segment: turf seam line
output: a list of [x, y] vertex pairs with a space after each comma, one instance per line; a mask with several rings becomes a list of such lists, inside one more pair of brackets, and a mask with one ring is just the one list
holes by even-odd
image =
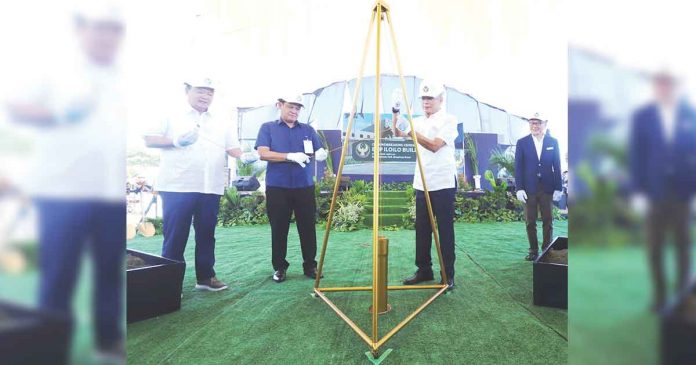
[[[563, 334], [548, 324], [540, 317], [525, 305], [513, 297], [503, 285], [481, 265], [467, 252], [460, 248], [460, 249], [468, 258], [472, 262], [486, 275], [492, 279], [505, 293], [514, 302], [524, 309], [534, 317], [542, 324], [546, 327], [550, 329], [567, 342], [568, 340], [567, 336]], [[459, 248], [456, 244], [454, 245]]]

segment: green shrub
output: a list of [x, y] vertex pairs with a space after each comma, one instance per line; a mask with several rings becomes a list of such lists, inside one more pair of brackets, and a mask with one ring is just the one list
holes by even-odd
[[351, 187], [340, 194], [339, 199], [339, 203], [356, 203], [362, 206], [366, 205], [368, 197], [366, 192], [361, 192]]
[[354, 194], [359, 194], [366, 195], [368, 190], [367, 191], [368, 184], [363, 180], [356, 180], [351, 183], [349, 190], [350, 191]]
[[155, 235], [161, 235], [163, 232], [163, 219], [161, 218], [147, 218], [148, 222], [152, 223], [155, 229]]
[[392, 182], [390, 183], [383, 183], [380, 185], [381, 189], [381, 191], [407, 191], [410, 187], [412, 190], [412, 182]]
[[505, 222], [520, 221], [524, 219], [524, 210], [522, 204], [518, 202], [512, 194], [506, 191], [507, 184], [503, 183], [504, 184], [494, 185], [494, 191], [486, 191], [483, 196], [476, 198], [470, 198], [460, 195], [457, 196], [455, 202], [455, 220], [459, 222], [475, 223], [478, 222]]
[[336, 176], [331, 173], [327, 170], [325, 170], [325, 174], [324, 175], [320, 181], [316, 182], [315, 187], [315, 191], [318, 193], [322, 191], [333, 191], [336, 180]]
[[513, 152], [507, 152], [497, 147], [491, 151], [491, 155], [488, 162], [492, 165], [496, 165], [500, 169], [505, 169], [509, 175], [514, 177], [515, 173], [515, 157]]
[[218, 225], [225, 227], [241, 225], [249, 225], [264, 224], [268, 223], [266, 211], [265, 197], [262, 193], [258, 192], [248, 195], [240, 196], [235, 187], [231, 187], [226, 190], [221, 199], [220, 203], [220, 207], [218, 215]]
[[338, 231], [353, 231], [361, 228], [361, 224], [363, 211], [363, 207], [360, 203], [354, 202], [340, 202], [333, 219], [333, 227]]

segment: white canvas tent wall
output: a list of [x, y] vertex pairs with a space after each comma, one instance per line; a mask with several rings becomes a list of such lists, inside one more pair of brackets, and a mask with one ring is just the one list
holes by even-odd
[[[503, 145], [514, 145], [516, 140], [529, 133], [525, 118], [508, 113], [504, 109], [480, 102], [471, 96], [451, 87], [446, 87], [445, 106], [447, 112], [456, 116], [464, 133], [494, 133], [498, 135], [498, 144]], [[355, 85], [355, 79], [336, 82], [304, 95], [305, 105], [298, 118], [300, 122], [308, 123], [318, 130], [342, 130], [343, 112], [352, 105], [351, 99]], [[255, 140], [261, 123], [277, 119], [278, 113], [274, 103], [262, 106], [238, 109], [240, 138], [249, 141]], [[374, 76], [369, 76], [364, 79], [357, 107], [358, 113], [374, 113], [374, 103], [368, 102], [374, 100]], [[394, 89], [401, 88], [397, 75], [382, 75], [382, 113], [391, 111], [391, 96]], [[416, 90], [422, 79], [415, 76], [405, 76], [407, 87], [406, 93], [412, 105], [413, 115], [423, 114]]]

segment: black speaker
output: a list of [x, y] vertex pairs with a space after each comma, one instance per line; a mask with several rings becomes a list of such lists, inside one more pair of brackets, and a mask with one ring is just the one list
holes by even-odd
[[231, 182], [231, 186], [236, 187], [238, 191], [256, 191], [260, 186], [258, 179], [254, 176], [240, 176]]

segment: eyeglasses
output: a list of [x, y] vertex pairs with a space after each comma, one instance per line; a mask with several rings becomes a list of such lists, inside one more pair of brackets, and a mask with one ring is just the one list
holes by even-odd
[[535, 120], [536, 121], [529, 121], [529, 124], [532, 126], [540, 126], [544, 124], [544, 122]]

